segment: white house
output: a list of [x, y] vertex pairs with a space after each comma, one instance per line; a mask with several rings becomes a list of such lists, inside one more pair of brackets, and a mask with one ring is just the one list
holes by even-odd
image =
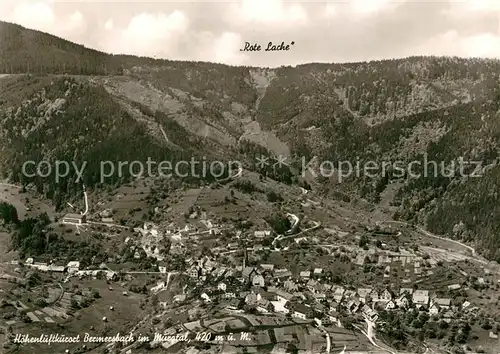
[[48, 267], [48, 271], [57, 272], [64, 272], [65, 268], [64, 266], [59, 266], [52, 264], [51, 263]]
[[198, 278], [199, 276], [199, 268], [197, 266], [193, 266], [188, 272], [188, 275], [192, 278]]
[[381, 294], [380, 299], [382, 301], [388, 301], [392, 300], [393, 296], [393, 293], [389, 290], [391, 289], [386, 288]]
[[406, 293], [402, 293], [395, 301], [396, 305], [400, 308], [408, 308], [410, 304], [409, 295]]
[[429, 303], [429, 292], [426, 290], [418, 290], [414, 291], [412, 299], [414, 304], [417, 309], [424, 307], [426, 307]]
[[252, 285], [255, 286], [264, 287], [265, 283], [264, 277], [261, 275], [259, 274], [257, 274], [252, 277]]
[[272, 306], [273, 304], [274, 310], [274, 311], [280, 313], [284, 314], [288, 314], [290, 311], [289, 309], [285, 307], [285, 303], [281, 301], [271, 301]]
[[405, 293], [409, 294], [410, 295], [414, 294], [413, 293], [413, 289], [411, 288], [401, 288], [400, 291], [400, 295], [404, 294]]
[[336, 287], [334, 291], [333, 297], [336, 302], [340, 302], [342, 300], [345, 290], [345, 288], [341, 287]]
[[391, 310], [396, 308], [396, 303], [394, 301], [390, 300], [386, 303], [385, 308], [385, 310]]
[[162, 289], [165, 288], [166, 283], [163, 281], [159, 281], [155, 287], [153, 287], [149, 290], [154, 293], [157, 292]]
[[432, 304], [429, 309], [429, 314], [432, 315], [437, 315], [439, 312], [439, 306], [436, 304]]
[[370, 298], [372, 302], [378, 302], [380, 299], [380, 295], [378, 291], [374, 289], [371, 293], [370, 291], [369, 298]]
[[261, 264], [260, 267], [265, 271], [273, 271], [274, 269], [274, 265], [272, 264]]
[[62, 222], [63, 224], [76, 225], [81, 225], [85, 223], [86, 221], [86, 215], [68, 213], [63, 217]]
[[291, 291], [297, 291], [298, 289], [298, 285], [294, 282], [292, 280], [288, 280], [284, 282], [283, 286], [286, 290]]
[[209, 302], [211, 302], [211, 300], [209, 296], [205, 293], [203, 293], [202, 292], [201, 297], [204, 301], [208, 303]]
[[245, 303], [249, 305], [254, 305], [262, 299], [261, 295], [257, 293], [258, 294], [256, 294], [252, 292], [248, 294], [247, 294], [245, 298]]
[[181, 302], [185, 301], [186, 297], [186, 295], [184, 294], [178, 294], [180, 295], [175, 295], [173, 300], [175, 301], [173, 302]]
[[310, 277], [310, 273], [312, 272], [309, 271], [301, 271], [299, 275], [300, 275], [301, 278], [308, 278]]
[[32, 265], [32, 267], [44, 272], [45, 272], [49, 270], [49, 267], [47, 263], [39, 262], [34, 262]]
[[218, 284], [218, 290], [224, 291], [225, 292], [227, 288], [227, 285], [224, 283], [222, 282]]
[[303, 320], [306, 320], [307, 316], [307, 315], [299, 310], [294, 310], [294, 313], [293, 311], [292, 316]]
[[271, 232], [272, 231], [266, 230], [262, 230], [264, 231], [256, 231], [254, 232], [254, 236], [257, 238], [263, 238], [267, 236], [270, 236]]
[[295, 304], [293, 307], [294, 312], [293, 310], [292, 316], [298, 318], [303, 319], [312, 318], [313, 314], [313, 311], [311, 307], [307, 305], [300, 303], [299, 304]]
[[358, 288], [357, 291], [358, 296], [360, 301], [364, 303], [366, 302], [366, 299], [368, 296], [372, 291], [372, 289], [370, 288]]

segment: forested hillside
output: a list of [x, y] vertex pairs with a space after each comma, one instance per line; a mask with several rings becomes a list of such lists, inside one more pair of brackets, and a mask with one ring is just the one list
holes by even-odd
[[119, 74], [123, 72], [119, 59], [111, 55], [84, 47], [45, 33], [26, 29], [21, 26], [0, 21], [0, 70], [4, 73], [15, 74], [19, 73], [86, 74], [100, 75], [113, 74]]
[[[290, 144], [295, 156], [319, 156], [318, 161], [349, 161], [353, 166], [358, 162], [362, 166], [375, 161], [378, 167], [385, 163], [407, 166], [413, 161], [434, 161], [439, 164], [437, 173], [432, 172], [424, 176], [424, 163], [411, 171], [423, 177], [412, 178], [407, 174], [397, 174], [390, 168], [373, 176], [352, 176], [339, 185], [334, 178], [320, 180], [331, 190], [362, 197], [376, 204], [388, 184], [401, 180], [405, 182], [393, 202], [401, 208], [394, 217], [426, 225], [430, 231], [462, 239], [477, 245], [488, 256], [500, 260], [499, 244], [500, 211], [497, 207], [500, 185], [498, 160], [500, 152], [500, 62], [493, 60], [421, 57], [398, 60], [351, 64], [312, 64], [294, 68], [280, 68], [261, 103], [257, 118], [269, 129], [277, 130], [279, 136]], [[461, 159], [471, 162], [461, 176], [458, 163]], [[476, 163], [482, 166], [477, 170], [481, 177], [468, 177], [476, 167]], [[441, 164], [446, 168], [441, 172]]]
[[[500, 260], [500, 210], [498, 206], [500, 135], [500, 64], [499, 60], [424, 57], [345, 64], [311, 64], [273, 69], [265, 69], [109, 55], [40, 32], [28, 30], [16, 25], [0, 23], [0, 85], [0, 161], [3, 174], [15, 182], [30, 183], [60, 204], [64, 195], [71, 195], [73, 174], [62, 183], [49, 185], [40, 179], [25, 180], [19, 172], [24, 160], [65, 159], [90, 162], [84, 177], [86, 185], [99, 187], [98, 165], [89, 161], [112, 160], [178, 159], [204, 155], [213, 158], [244, 160], [250, 169], [260, 154], [279, 154], [284, 144], [290, 151], [291, 169], [266, 169], [263, 173], [287, 183], [305, 183], [299, 179], [301, 157], [338, 162], [399, 162], [404, 165], [426, 158], [450, 166], [461, 159], [480, 162], [483, 167], [479, 178], [441, 173], [415, 179], [391, 169], [375, 176], [351, 176], [339, 184], [335, 178], [318, 178], [315, 182], [328, 197], [337, 192], [345, 200], [358, 197], [377, 205], [385, 188], [398, 180], [402, 185], [392, 203], [399, 209], [394, 217], [423, 224], [434, 232], [465, 240], [480, 247], [486, 256]], [[108, 185], [115, 185], [122, 180], [110, 179]]]
[[[10, 180], [27, 185], [32, 184], [48, 198], [52, 198], [58, 208], [64, 199], [78, 193], [83, 183], [91, 188], [102, 185], [101, 161], [111, 161], [116, 167], [119, 161], [139, 161], [145, 166], [148, 159], [158, 162], [167, 160], [173, 164], [177, 161], [186, 160], [202, 152], [204, 146], [197, 137], [190, 136], [183, 128], [160, 112], [149, 112], [151, 119], [159, 121], [168, 132], [168, 138], [177, 144], [167, 145], [163, 139], [155, 138], [148, 133], [145, 125], [135, 119], [101, 87], [77, 81], [68, 77], [36, 77], [24, 76], [9, 80], [0, 80], [0, 92], [8, 92], [13, 87], [22, 103], [11, 105], [6, 102], [0, 114], [0, 138], [2, 171]], [[54, 172], [56, 161], [65, 161], [80, 167], [85, 166], [85, 172], [82, 180], [76, 183], [77, 171], [71, 167], [69, 175], [56, 181]], [[27, 160], [37, 164], [42, 161], [50, 161], [53, 174], [43, 177], [30, 177], [26, 175], [36, 175], [33, 164], [27, 167], [27, 174], [22, 172], [22, 166]], [[114, 173], [105, 179], [105, 184], [112, 186], [129, 180], [133, 177], [129, 167], [122, 169], [123, 173]], [[49, 173], [46, 167], [42, 174]], [[24, 89], [16, 92], [15, 87]]]

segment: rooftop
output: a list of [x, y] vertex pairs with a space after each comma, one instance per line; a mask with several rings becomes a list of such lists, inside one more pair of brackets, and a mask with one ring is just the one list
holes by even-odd
[[84, 215], [72, 213], [69, 213], [65, 215], [64, 218], [70, 218], [81, 219], [85, 216]]

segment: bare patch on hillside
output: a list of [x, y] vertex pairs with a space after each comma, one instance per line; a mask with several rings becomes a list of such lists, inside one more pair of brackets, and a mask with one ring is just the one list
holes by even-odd
[[255, 143], [264, 147], [270, 151], [278, 155], [290, 156], [290, 150], [288, 146], [277, 137], [274, 133], [270, 132], [262, 131], [260, 124], [256, 121], [252, 121], [244, 126], [245, 133], [240, 137], [240, 140], [247, 140]]
[[141, 103], [153, 110], [160, 110], [167, 113], [178, 113], [185, 107], [179, 99], [175, 97], [160, 91], [150, 85], [144, 85], [136, 81], [125, 78], [117, 77], [112, 77], [114, 78], [104, 80], [104, 85], [107, 91], [115, 96], [129, 99], [129, 100]]
[[[105, 80], [104, 84], [107, 91], [116, 97], [120, 98], [122, 102], [130, 101], [137, 102], [147, 107], [153, 111], [158, 110], [171, 115], [173, 119], [187, 130], [195, 135], [205, 138], [211, 139], [222, 145], [236, 145], [236, 139], [222, 129], [214, 126], [203, 121], [202, 117], [198, 117], [186, 114], [186, 105], [183, 100], [190, 100], [191, 95], [176, 89], [171, 89], [172, 95], [161, 91], [148, 84], [144, 84], [129, 78], [114, 78]], [[150, 119], [141, 119], [154, 134], [153, 135], [162, 139], [164, 138], [160, 128], [157, 123]], [[140, 117], [145, 118], [143, 114], [133, 114], [136, 118]], [[129, 110], [131, 105], [128, 105]]]
[[[241, 135], [240, 140], [248, 140], [264, 147], [268, 150], [278, 155], [290, 156], [290, 150], [286, 143], [282, 142], [273, 132], [263, 131], [260, 125], [257, 121], [248, 121], [244, 128], [244, 133]], [[253, 69], [255, 70], [250, 70], [251, 82], [250, 84], [254, 86], [257, 92], [258, 97], [257, 98], [254, 109], [258, 110], [260, 102], [265, 95], [268, 88], [272, 80], [276, 78], [276, 74], [274, 70], [270, 69]]]
[[276, 73], [271, 69], [259, 69], [255, 70], [250, 70], [250, 74], [252, 79], [252, 84], [255, 88], [257, 92], [258, 96], [255, 105], [255, 109], [258, 110], [260, 101], [264, 97], [268, 87], [273, 79], [276, 78]]

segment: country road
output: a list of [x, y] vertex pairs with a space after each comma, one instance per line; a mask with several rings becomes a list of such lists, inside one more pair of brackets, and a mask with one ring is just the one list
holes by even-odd
[[287, 217], [288, 216], [293, 219], [293, 223], [290, 228], [287, 232], [287, 233], [292, 232], [299, 222], [301, 220], [296, 215], [291, 213], [287, 213]]
[[375, 339], [374, 330], [374, 323], [368, 319], [366, 317], [365, 320], [367, 324], [367, 331], [364, 330], [361, 326], [355, 325], [354, 325], [370, 342], [373, 346], [382, 351], [388, 353], [393, 354], [397, 354], [397, 352], [384, 348], [377, 344]]
[[418, 226], [415, 226], [411, 224], [405, 222], [397, 221], [383, 221], [379, 223], [389, 223], [401, 225], [409, 227], [414, 227], [420, 232], [426, 235], [426, 236], [446, 241], [454, 243], [459, 245], [470, 250], [473, 256], [475, 256], [476, 252], [474, 248], [461, 242], [448, 238], [436, 235]]
[[325, 334], [326, 342], [326, 353], [329, 354], [331, 351], [331, 340], [330, 335], [323, 326], [319, 326], [320, 331], [324, 333]]
[[239, 165], [238, 170], [234, 175], [230, 176], [227, 177], [216, 181], [220, 182], [224, 182], [235, 179], [241, 177], [241, 176], [243, 172], [243, 168], [240, 166]]
[[[274, 247], [276, 242], [281, 240], [298, 237], [299, 236], [305, 233], [309, 232], [318, 228], [322, 225], [320, 224], [322, 223], [315, 221], [312, 222], [316, 224], [315, 225], [305, 230], [299, 232], [299, 233], [286, 236], [282, 235], [278, 235], [278, 236], [274, 238], [271, 245]], [[274, 249], [275, 251], [279, 251], [281, 249], [275, 248]]]
[[467, 249], [471, 252], [473, 259], [480, 263], [485, 265], [490, 264], [490, 262], [478, 256], [476, 250], [472, 247], [456, 240], [437, 235], [434, 234], [418, 226], [416, 226], [406, 222], [396, 221], [378, 221], [377, 225], [387, 224], [391, 224], [400, 225], [407, 227], [414, 227], [421, 233], [429, 237], [449, 242], [459, 245]]

